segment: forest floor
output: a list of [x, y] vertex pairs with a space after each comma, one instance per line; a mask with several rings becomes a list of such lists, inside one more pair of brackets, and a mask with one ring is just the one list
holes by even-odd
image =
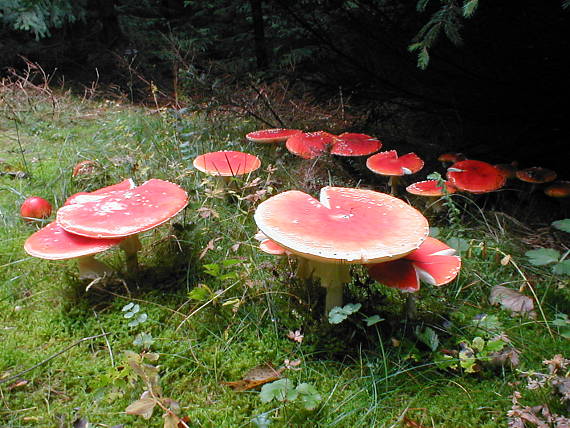
[[[354, 266], [352, 282], [345, 288], [345, 301], [353, 305], [343, 321], [333, 325], [323, 315], [324, 289], [294, 277], [295, 261], [262, 253], [254, 236], [258, 231], [252, 215], [260, 202], [282, 191], [296, 189], [316, 196], [322, 186], [366, 187], [386, 192], [386, 179], [365, 174], [362, 161], [344, 161], [328, 156], [309, 161], [293, 156], [280, 144], [255, 144], [245, 140], [246, 133], [265, 127], [258, 122], [229, 115], [207, 115], [180, 110], [139, 107], [106, 99], [85, 100], [51, 91], [4, 87], [0, 129], [0, 427], [164, 426], [215, 427], [440, 427], [563, 426], [570, 395], [569, 365], [570, 309], [569, 276], [554, 268], [568, 250], [570, 234], [550, 224], [567, 217], [567, 208], [518, 183], [510, 183], [507, 190], [487, 196], [458, 195], [448, 199], [449, 212], [432, 214], [420, 200], [400, 195], [427, 215], [433, 235], [455, 248], [462, 259], [461, 272], [453, 282], [437, 288], [424, 284], [418, 294], [416, 318], [406, 316], [406, 295], [371, 280], [360, 266]], [[117, 272], [99, 281], [80, 280], [75, 260], [44, 260], [27, 255], [22, 246], [30, 235], [55, 218], [55, 213], [73, 193], [92, 191], [130, 178], [138, 184], [155, 177], [178, 184], [189, 194], [189, 205], [171, 221], [141, 235], [140, 270], [127, 273], [123, 253], [115, 247], [97, 256]], [[238, 150], [258, 155], [262, 168], [243, 179], [234, 178], [235, 190], [219, 189], [213, 180], [192, 167], [195, 156], [212, 150]], [[18, 208], [29, 195], [49, 199], [54, 209], [50, 219], [32, 223], [22, 221]], [[543, 266], [533, 264], [524, 253], [541, 247], [558, 252], [559, 259]], [[72, 177], [73, 166], [84, 159], [96, 162], [93, 172]], [[508, 295], [492, 306], [489, 296], [506, 286]]]

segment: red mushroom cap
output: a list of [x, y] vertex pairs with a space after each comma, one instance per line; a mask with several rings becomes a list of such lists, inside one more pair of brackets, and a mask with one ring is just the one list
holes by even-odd
[[103, 239], [89, 238], [77, 235], [67, 232], [60, 226], [56, 222], [52, 222], [26, 239], [24, 246], [25, 251], [32, 256], [50, 260], [58, 260], [74, 258], [98, 253], [106, 250], [115, 245], [120, 243], [123, 239]]
[[261, 164], [260, 160], [255, 156], [247, 153], [236, 151], [218, 151], [201, 155], [194, 159], [193, 163], [194, 167], [201, 171], [210, 175], [219, 176], [238, 176], [247, 174], [259, 168]]
[[378, 151], [382, 145], [379, 140], [366, 134], [354, 133], [343, 133], [336, 138], [331, 148], [330, 152], [332, 155], [345, 156], [362, 156], [369, 155]]
[[550, 197], [559, 198], [566, 198], [570, 196], [570, 181], [560, 181], [550, 185], [544, 189], [544, 193]]
[[[427, 180], [425, 181], [417, 182], [410, 185], [406, 187], [406, 191], [412, 194], [422, 196], [435, 197], [444, 195], [445, 193], [450, 194], [456, 192], [456, 188], [449, 182], [445, 182], [443, 187], [439, 185], [438, 180]], [[445, 192], [443, 191], [445, 186]]]
[[466, 160], [465, 154], [461, 153], [447, 152], [449, 153], [444, 153], [440, 155], [439, 156], [437, 160], [440, 162], [445, 162], [454, 163], [460, 161]]
[[394, 176], [400, 176], [414, 173], [422, 169], [424, 165], [424, 161], [414, 153], [409, 153], [405, 155], [398, 157], [396, 150], [389, 150], [391, 151], [381, 152], [372, 156], [367, 159], [366, 166], [373, 172], [381, 175]]
[[475, 160], [464, 160], [454, 164], [448, 169], [447, 176], [448, 180], [458, 189], [473, 193], [485, 193], [494, 191], [504, 186], [506, 179], [504, 175], [494, 166], [486, 162]]
[[88, 175], [93, 174], [98, 166], [97, 162], [90, 160], [85, 160], [80, 162], [75, 165], [72, 172], [72, 176], [75, 177], [79, 175]]
[[457, 275], [461, 266], [461, 260], [459, 256], [454, 256], [455, 250], [449, 247], [444, 243], [432, 237], [428, 237], [417, 250], [400, 259], [383, 263], [372, 264], [367, 266], [371, 278], [387, 286], [409, 292], [419, 291], [421, 279], [432, 285], [440, 286], [451, 282]]
[[246, 134], [246, 138], [250, 141], [257, 143], [271, 143], [284, 142], [291, 136], [302, 131], [295, 129], [274, 128], [276, 129], [269, 129], [254, 131]]
[[508, 179], [511, 179], [516, 177], [516, 173], [518, 169], [518, 162], [514, 161], [511, 163], [507, 163], [497, 164], [493, 165]]
[[332, 263], [374, 263], [399, 258], [418, 248], [428, 234], [428, 222], [421, 213], [401, 200], [386, 194], [363, 189], [334, 187], [321, 188], [320, 201], [300, 191], [286, 191], [270, 198], [260, 204], [255, 213], [254, 218], [259, 228], [268, 238], [292, 253], [313, 260]]
[[32, 221], [35, 219], [42, 219], [46, 218], [50, 216], [52, 211], [52, 207], [50, 203], [46, 200], [40, 197], [34, 196], [26, 199], [22, 204], [20, 208], [20, 213], [22, 217], [28, 221]]
[[106, 195], [99, 199], [76, 203], [60, 208], [57, 214], [57, 223], [67, 231], [75, 234], [95, 238], [115, 238], [124, 237], [151, 229], [167, 221], [179, 212], [187, 205], [188, 197], [185, 191], [179, 185], [158, 179], [152, 179], [133, 189], [120, 191]]
[[531, 183], [540, 184], [554, 181], [558, 177], [555, 171], [546, 168], [538, 167], [532, 167], [516, 171], [516, 176], [522, 181]]
[[325, 131], [316, 131], [318, 132], [303, 133], [303, 132], [292, 135], [291, 137], [287, 139], [286, 144], [287, 149], [292, 153], [306, 159], [311, 159], [322, 155], [328, 152], [338, 137]]
[[130, 178], [116, 184], [104, 187], [96, 190], [92, 192], [79, 192], [74, 194], [67, 198], [63, 205], [65, 206], [71, 204], [81, 202], [85, 202], [91, 200], [97, 200], [106, 195], [118, 191], [128, 190], [136, 187], [134, 181]]

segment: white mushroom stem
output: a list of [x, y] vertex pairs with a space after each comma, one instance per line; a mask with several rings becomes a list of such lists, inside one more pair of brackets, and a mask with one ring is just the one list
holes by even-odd
[[108, 275], [112, 274], [114, 271], [106, 264], [95, 259], [93, 255], [87, 255], [85, 256], [77, 257], [78, 264], [79, 270], [79, 279], [96, 279]]
[[139, 268], [138, 261], [138, 251], [141, 251], [142, 245], [138, 237], [138, 234], [134, 234], [125, 238], [119, 245], [121, 249], [125, 252], [126, 260], [127, 271], [131, 273], [137, 272]]
[[350, 264], [332, 263], [328, 263], [297, 257], [299, 262], [297, 272], [297, 277], [304, 279], [316, 279], [320, 280], [320, 285], [327, 289], [325, 304], [325, 315], [326, 317], [332, 308], [343, 305], [343, 284], [351, 282], [350, 269]]

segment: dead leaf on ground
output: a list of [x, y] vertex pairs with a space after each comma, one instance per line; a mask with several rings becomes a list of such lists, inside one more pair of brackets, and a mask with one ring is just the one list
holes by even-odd
[[202, 207], [195, 210], [199, 213], [200, 217], [206, 219], [210, 217], [217, 218], [219, 218], [219, 214], [214, 210], [208, 207]]
[[517, 290], [512, 289], [500, 285], [496, 285], [491, 290], [489, 301], [491, 305], [501, 305], [502, 308], [507, 310], [516, 315], [526, 315], [533, 319], [537, 318], [534, 309], [534, 303], [533, 299], [521, 293]]
[[517, 367], [520, 362], [519, 356], [521, 352], [512, 347], [506, 347], [500, 351], [494, 352], [489, 355], [490, 359], [489, 362], [494, 365], [501, 366], [509, 365], [511, 367]]
[[200, 260], [205, 256], [208, 251], [216, 249], [215, 248], [215, 243], [219, 240], [223, 238], [219, 237], [217, 238], [211, 239], [206, 246], [201, 252], [199, 256], [199, 260]]
[[406, 416], [404, 416], [403, 421], [406, 427], [413, 428], [427, 428], [427, 427], [411, 419]]
[[284, 368], [275, 369], [271, 364], [263, 364], [252, 369], [244, 376], [242, 380], [226, 382], [222, 382], [222, 384], [228, 386], [236, 391], [246, 391], [260, 386], [267, 383], [280, 379], [281, 373], [286, 369]]
[[26, 386], [29, 382], [26, 380], [20, 380], [12, 384], [7, 387], [7, 390], [10, 391], [14, 389]]

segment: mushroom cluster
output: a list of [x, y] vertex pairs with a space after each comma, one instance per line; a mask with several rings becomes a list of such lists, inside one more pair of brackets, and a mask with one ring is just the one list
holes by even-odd
[[94, 259], [94, 255], [117, 245], [125, 252], [127, 261], [127, 270], [132, 271], [138, 268], [137, 254], [141, 247], [137, 234], [151, 229], [169, 220], [183, 209], [188, 204], [188, 197], [185, 191], [174, 183], [153, 178], [136, 187], [131, 179], [92, 192], [76, 194], [69, 198], [57, 212], [55, 221], [31, 235], [24, 244], [25, 251], [32, 256], [52, 260], [77, 258], [79, 263], [79, 276], [83, 279], [92, 279], [112, 272], [108, 266]]
[[[297, 277], [304, 279], [316, 279], [326, 291], [325, 313], [329, 313], [332, 308], [343, 304], [343, 285], [351, 281], [350, 266], [356, 264], [371, 266], [379, 265], [389, 267], [384, 272], [394, 270], [394, 278], [400, 275], [399, 264], [391, 266], [392, 262], [417, 253], [416, 257], [411, 259], [426, 274], [421, 278], [431, 278], [434, 285], [441, 285], [454, 279], [459, 269], [460, 259], [454, 256], [450, 265], [444, 255], [438, 253], [440, 247], [450, 248], [430, 237], [428, 248], [417, 254], [427, 237], [429, 230], [427, 219], [418, 211], [403, 201], [390, 195], [365, 189], [334, 187], [323, 187], [318, 200], [300, 191], [286, 191], [267, 199], [258, 206], [254, 216], [256, 223], [262, 234], [257, 238], [261, 240], [260, 248], [267, 253], [297, 258]], [[407, 285], [407, 291], [419, 291], [419, 285], [414, 287]], [[432, 251], [435, 244], [438, 251]]]

